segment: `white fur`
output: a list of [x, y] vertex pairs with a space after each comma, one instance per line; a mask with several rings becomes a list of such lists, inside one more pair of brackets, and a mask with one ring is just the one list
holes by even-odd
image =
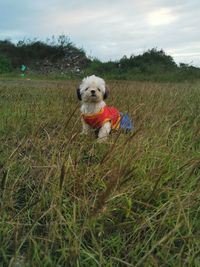
[[96, 103], [90, 102], [83, 102], [83, 104], [81, 106], [81, 112], [84, 114], [90, 114], [97, 113], [107, 104], [103, 101], [100, 101]]
[[[98, 113], [106, 104], [103, 99], [106, 91], [106, 85], [104, 80], [94, 75], [93, 75], [83, 79], [82, 82], [79, 87], [82, 100], [81, 111], [84, 114], [89, 114]], [[111, 124], [110, 122], [106, 122], [99, 130], [98, 135], [98, 141], [101, 142], [106, 140], [111, 130]], [[82, 124], [83, 128], [82, 133], [87, 134], [91, 129], [90, 125], [88, 125], [82, 118]], [[92, 92], [95, 93], [95, 96], [92, 96]]]
[[81, 92], [88, 87], [97, 87], [97, 86], [101, 89], [104, 94], [106, 89], [105, 82], [102, 78], [101, 78], [94, 75], [90, 76], [89, 76], [83, 79], [82, 82], [79, 87], [81, 91]]

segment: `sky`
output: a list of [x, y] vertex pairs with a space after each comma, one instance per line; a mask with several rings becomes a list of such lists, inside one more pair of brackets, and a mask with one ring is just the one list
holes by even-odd
[[58, 36], [62, 34], [67, 35], [76, 46], [85, 50], [87, 55], [104, 61], [117, 60], [124, 56], [137, 55], [152, 48], [163, 49], [167, 54], [172, 56], [176, 63], [184, 63], [200, 67], [200, 1], [198, 0], [131, 0], [31, 0], [0, 0], [0, 40], [9, 39], [14, 42], [27, 38], [37, 38], [40, 40], [45, 40], [53, 35]]

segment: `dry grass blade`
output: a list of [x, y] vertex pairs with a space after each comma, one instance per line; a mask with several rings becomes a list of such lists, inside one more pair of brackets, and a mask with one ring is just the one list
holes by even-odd
[[148, 256], [150, 256], [153, 251], [163, 243], [167, 241], [171, 236], [177, 232], [182, 225], [182, 223], [180, 223], [176, 225], [174, 229], [173, 229], [167, 234], [157, 242], [155, 243], [157, 244], [153, 245], [151, 249], [139, 260], [135, 266], [136, 267], [143, 266], [144, 261], [146, 260]]

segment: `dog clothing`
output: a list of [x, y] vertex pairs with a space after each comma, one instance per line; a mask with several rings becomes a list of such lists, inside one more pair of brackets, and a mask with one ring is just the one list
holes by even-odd
[[97, 113], [86, 115], [87, 114], [82, 114], [82, 118], [83, 118], [85, 122], [93, 128], [97, 129], [101, 128], [104, 124], [105, 122], [110, 121], [111, 123], [111, 129], [117, 129], [122, 128], [126, 130], [132, 130], [133, 126], [131, 121], [128, 115], [118, 111], [115, 107], [104, 106], [98, 113]]
[[128, 115], [121, 112], [120, 113], [120, 119], [121, 117], [120, 122], [120, 128], [126, 130], [126, 131], [130, 131], [133, 130], [133, 125], [132, 121]]

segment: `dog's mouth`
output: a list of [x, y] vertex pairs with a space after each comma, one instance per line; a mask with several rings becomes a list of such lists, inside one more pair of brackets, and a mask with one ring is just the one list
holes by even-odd
[[90, 99], [90, 101], [95, 102], [97, 102], [99, 99], [97, 95], [95, 94], [91, 94]]
[[96, 98], [98, 96], [95, 94], [91, 94], [92, 99], [93, 98]]

